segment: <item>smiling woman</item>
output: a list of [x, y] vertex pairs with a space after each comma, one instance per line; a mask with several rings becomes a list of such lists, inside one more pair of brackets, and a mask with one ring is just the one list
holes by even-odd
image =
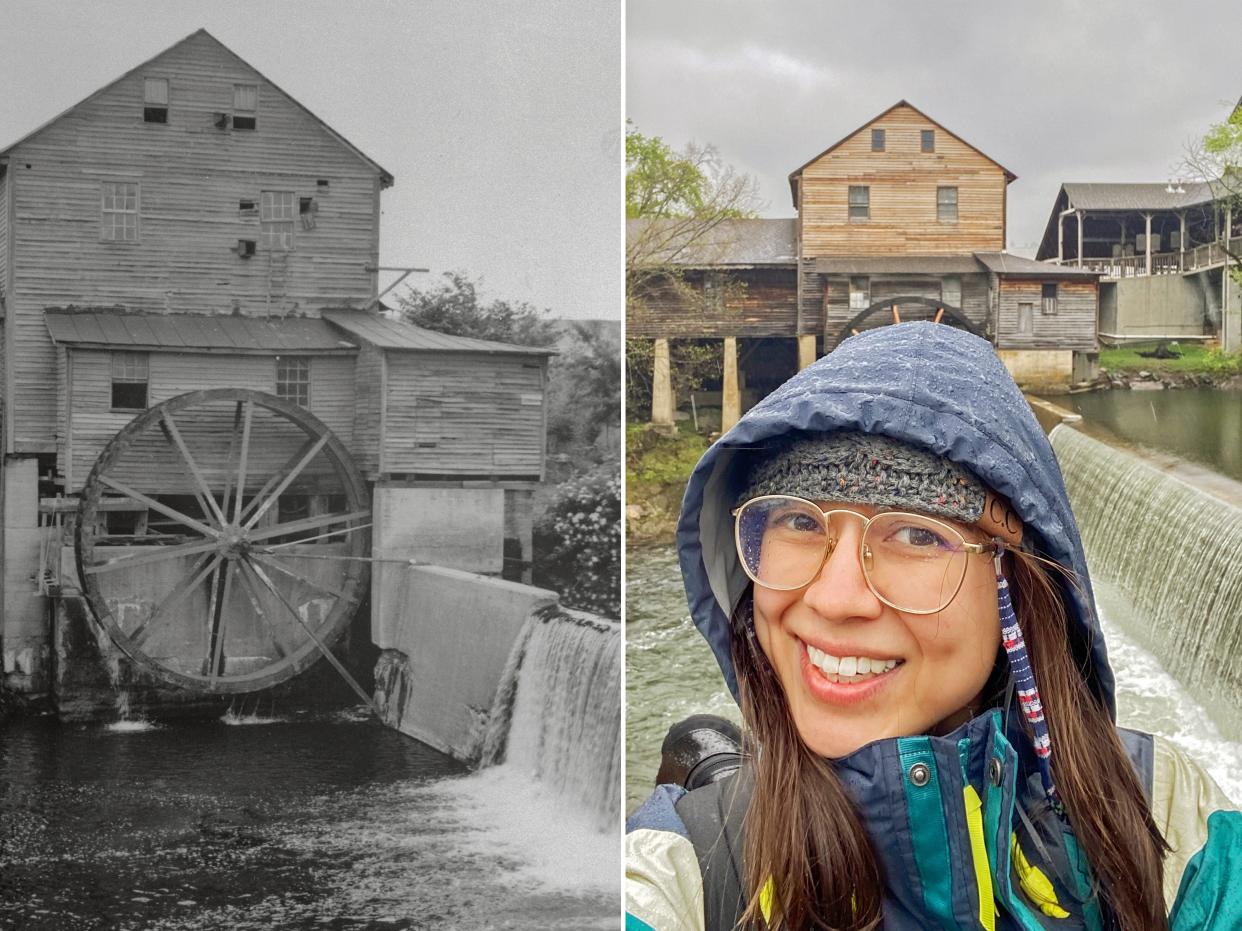
[[1233, 927], [1239, 916], [1236, 880], [1227, 879], [1242, 821], [1207, 776], [1162, 740], [1114, 728], [1113, 684], [1079, 538], [1052, 451], [1028, 405], [986, 341], [940, 324], [912, 323], [862, 333], [803, 371], [750, 411], [703, 456], [687, 487], [678, 534], [681, 566], [695, 623], [708, 642], [739, 705], [744, 725], [740, 767], [712, 766], [715, 782], [659, 787], [628, 823], [628, 907], [633, 928], [958, 928], [1173, 929]]

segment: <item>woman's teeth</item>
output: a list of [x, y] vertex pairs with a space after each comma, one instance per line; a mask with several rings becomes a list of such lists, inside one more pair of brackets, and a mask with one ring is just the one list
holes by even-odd
[[807, 644], [806, 648], [810, 662], [820, 670], [830, 681], [851, 683], [865, 680], [884, 673], [896, 667], [902, 661], [894, 659], [878, 659], [861, 656], [836, 657]]

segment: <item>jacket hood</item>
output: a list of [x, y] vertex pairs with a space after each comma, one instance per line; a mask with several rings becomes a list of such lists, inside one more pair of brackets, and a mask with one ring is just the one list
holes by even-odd
[[882, 435], [926, 449], [963, 466], [1007, 500], [1025, 525], [1025, 546], [1075, 572], [1081, 589], [1057, 579], [1070, 621], [1072, 651], [1090, 687], [1114, 714], [1114, 683], [1097, 617], [1082, 545], [1052, 448], [1032, 411], [988, 341], [942, 324], [916, 322], [881, 327], [844, 340], [833, 352], [804, 369], [755, 406], [705, 453], [689, 479], [677, 532], [679, 558], [692, 618], [712, 649], [735, 698], [738, 692], [731, 654], [730, 617], [750, 584], [735, 554], [731, 510], [746, 477], [747, 460], [782, 435], [794, 431], [826, 432], [851, 431]]

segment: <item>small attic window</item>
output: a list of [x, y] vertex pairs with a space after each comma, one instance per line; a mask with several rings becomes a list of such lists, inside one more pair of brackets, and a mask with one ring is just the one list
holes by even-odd
[[315, 211], [314, 198], [310, 197], [299, 197], [299, 213], [303, 215], [309, 214]]
[[330, 181], [327, 179], [317, 179], [316, 183], [318, 195], [323, 195], [329, 193], [330, 189]]
[[232, 125], [234, 130], [257, 130], [257, 122], [258, 85], [250, 84], [239, 84], [234, 86], [234, 95]]
[[143, 114], [144, 122], [163, 124], [167, 123], [168, 114], [169, 88], [168, 79], [146, 77], [144, 81], [144, 107]]
[[240, 199], [238, 206], [239, 218], [259, 218], [259, 210], [255, 201], [251, 199]]

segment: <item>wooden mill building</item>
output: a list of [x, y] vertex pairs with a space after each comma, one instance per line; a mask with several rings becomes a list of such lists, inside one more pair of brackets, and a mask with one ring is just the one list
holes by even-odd
[[1068, 382], [1086, 376], [1097, 351], [1097, 271], [1024, 259], [1005, 252], [1007, 189], [1016, 175], [906, 101], [900, 101], [795, 169], [788, 177], [795, 216], [789, 219], [741, 219], [724, 222], [693, 244], [660, 237], [661, 221], [631, 220], [628, 232], [632, 255], [643, 254], [642, 241], [660, 242], [643, 259], [672, 273], [662, 279], [656, 274], [627, 312], [627, 336], [654, 339], [653, 421], [671, 422], [676, 401], [670, 386], [669, 339], [722, 339], [723, 345], [722, 422], [726, 428], [766, 390], [858, 330], [899, 320], [930, 319], [964, 328], [990, 339], [1019, 382]]
[[[471, 556], [474, 570], [500, 573], [505, 539], [516, 539], [523, 560], [530, 559], [530, 501], [544, 470], [546, 351], [436, 334], [386, 318], [378, 310], [380, 200], [393, 175], [202, 29], [123, 75], [0, 152], [0, 434], [3, 440], [3, 621], [0, 628], [6, 686], [30, 693], [47, 691], [50, 645], [47, 582], [56, 529], [107, 443], [149, 408], [190, 391], [224, 388], [260, 391], [307, 410], [340, 440], [369, 485], [377, 511], [391, 494], [433, 489], [438, 501], [477, 492], [502, 506], [485, 509], [480, 536], [490, 547]], [[171, 474], [149, 496], [185, 494]], [[263, 459], [262, 437], [255, 440], [252, 462]]]

